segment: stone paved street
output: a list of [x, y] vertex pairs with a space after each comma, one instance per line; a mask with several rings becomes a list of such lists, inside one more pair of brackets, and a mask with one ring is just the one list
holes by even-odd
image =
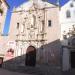
[[15, 68], [10, 68], [8, 69], [9, 71], [21, 73], [35, 75], [58, 75], [56, 74], [61, 75], [62, 74], [61, 69], [60, 67], [48, 65], [37, 65], [36, 67], [32, 67], [20, 66], [15, 67], [17, 68], [13, 67]]
[[61, 73], [64, 75], [75, 75], [75, 69], [72, 69], [72, 70]]
[[42, 66], [38, 65], [35, 67], [30, 67], [22, 66], [18, 66], [15, 68], [16, 67], [12, 68], [10, 68], [6, 69], [8, 68], [4, 69], [0, 69], [0, 75], [75, 75], [75, 69], [71, 69], [70, 71], [62, 72], [60, 67], [48, 65], [40, 65]]
[[0, 69], [0, 75], [30, 75], [32, 74], [27, 74], [15, 72], [9, 71], [4, 69]]

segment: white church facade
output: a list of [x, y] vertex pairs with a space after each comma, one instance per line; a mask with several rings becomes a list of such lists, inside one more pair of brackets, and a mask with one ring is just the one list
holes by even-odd
[[[74, 33], [75, 29], [75, 1], [73, 0], [68, 1], [65, 5], [60, 8], [58, 7], [60, 6], [50, 3], [49, 3], [43, 0], [33, 0], [22, 4], [18, 7], [13, 9], [11, 18], [10, 27], [9, 31], [8, 36], [4, 36], [3, 39], [3, 48], [2, 48], [5, 52], [5, 53], [4, 61], [8, 61], [10, 59], [15, 59], [15, 57], [17, 61], [15, 62], [22, 61], [19, 65], [23, 63], [23, 64], [30, 65], [36, 65], [37, 63], [41, 64], [40, 63], [44, 64], [42, 63], [57, 65], [61, 66], [62, 64], [62, 70], [65, 71], [69, 70], [70, 69], [75, 67], [75, 61], [73, 61], [74, 59], [75, 54], [74, 47], [75, 43], [74, 42], [75, 37]], [[12, 52], [12, 56], [9, 58], [7, 58], [8, 54], [5, 54], [7, 53], [11, 54], [10, 53], [10, 51]], [[20, 57], [19, 59], [17, 58]], [[27, 63], [30, 62], [32, 63]], [[36, 63], [33, 63], [34, 62]]]
[[[33, 52], [37, 55], [32, 56], [35, 58], [31, 60], [36, 60], [36, 64], [39, 63], [44, 63], [60, 65], [60, 46], [61, 48], [60, 41], [60, 33], [59, 16], [59, 6], [46, 2], [45, 2], [41, 0], [31, 0], [33, 1], [29, 1], [25, 3], [24, 3], [17, 8], [14, 8], [12, 14], [11, 20], [9, 33], [5, 40], [6, 40], [4, 50], [6, 51], [12, 48], [14, 51], [14, 58], [16, 58], [20, 56], [21, 56], [25, 55], [24, 56], [23, 64], [27, 54], [27, 52], [33, 51], [34, 49], [37, 51]], [[31, 59], [31, 57], [29, 58]], [[21, 60], [22, 62], [22, 59]]]

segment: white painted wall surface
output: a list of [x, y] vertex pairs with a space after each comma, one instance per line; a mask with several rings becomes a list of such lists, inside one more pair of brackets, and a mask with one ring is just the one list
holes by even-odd
[[[68, 30], [72, 30], [74, 24], [75, 27], [75, 1], [71, 0], [63, 6], [61, 7], [60, 12], [60, 19], [59, 17], [61, 28], [61, 39], [60, 37], [62, 45], [67, 46], [68, 46], [68, 40], [64, 40], [63, 38], [64, 30], [66, 34], [70, 31]], [[62, 63], [63, 63], [62, 66], [63, 71], [67, 71], [71, 68], [70, 63], [70, 50], [67, 48], [63, 48], [63, 50]], [[66, 15], [67, 10], [69, 10], [71, 15], [71, 17], [67, 18]], [[73, 6], [73, 7], [70, 6], [72, 2]]]

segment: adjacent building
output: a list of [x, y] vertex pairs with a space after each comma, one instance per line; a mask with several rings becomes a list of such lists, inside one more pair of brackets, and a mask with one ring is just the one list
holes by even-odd
[[3, 45], [2, 41], [3, 43], [3, 38], [2, 34], [3, 30], [6, 17], [7, 11], [7, 10], [9, 7], [6, 1], [4, 0], [0, 0], [0, 53], [2, 56], [3, 52], [3, 48], [2, 50]]
[[9, 7], [5, 0], [0, 0], [0, 33], [2, 33], [3, 29], [2, 31], [3, 27], [3, 26], [5, 22], [6, 15], [8, 7]]
[[74, 36], [75, 29], [74, 31], [75, 27], [75, 0], [71, 0], [69, 1], [65, 4], [65, 5], [61, 7], [60, 12], [60, 19], [61, 31], [61, 35], [62, 49], [63, 50], [62, 53], [62, 69], [65, 70], [63, 71], [68, 70], [72, 68], [75, 68], [75, 60], [74, 62], [75, 58], [74, 60], [75, 55], [75, 51], [74, 47], [75, 43], [75, 34]]

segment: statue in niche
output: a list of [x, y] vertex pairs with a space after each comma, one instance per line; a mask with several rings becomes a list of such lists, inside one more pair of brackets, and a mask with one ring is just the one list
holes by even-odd
[[35, 15], [31, 15], [30, 21], [31, 25], [31, 28], [35, 28], [36, 20], [36, 16]]

